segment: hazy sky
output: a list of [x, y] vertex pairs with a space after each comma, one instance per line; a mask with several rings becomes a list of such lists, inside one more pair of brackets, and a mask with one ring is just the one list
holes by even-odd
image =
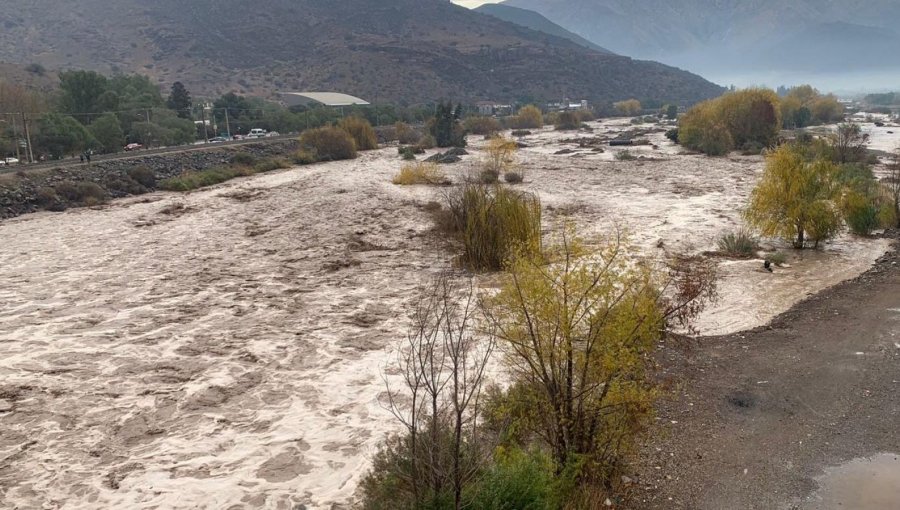
[[500, 0], [451, 0], [455, 3], [469, 8], [473, 8], [477, 7], [486, 3], [499, 3]]

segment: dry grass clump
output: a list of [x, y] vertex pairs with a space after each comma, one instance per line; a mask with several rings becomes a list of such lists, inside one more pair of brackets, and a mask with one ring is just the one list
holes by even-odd
[[519, 172], [507, 172], [503, 176], [506, 183], [512, 184], [521, 184], [524, 180], [524, 175]]
[[129, 178], [148, 189], [152, 189], [156, 187], [157, 179], [153, 170], [145, 166], [139, 166], [126, 171]]
[[420, 138], [420, 134], [408, 124], [398, 121], [394, 126], [395, 135], [398, 141], [402, 145], [407, 145], [416, 144]]
[[344, 129], [329, 126], [320, 128], [312, 129], [303, 132], [300, 138], [300, 143], [304, 152], [314, 155], [316, 161], [333, 161], [357, 158], [357, 147], [353, 137]]
[[392, 180], [393, 184], [400, 185], [448, 185], [450, 182], [440, 169], [436, 163], [421, 162], [403, 166], [398, 174]]
[[356, 144], [356, 150], [362, 151], [378, 149], [377, 135], [374, 129], [367, 120], [359, 117], [347, 117], [340, 122], [339, 127], [348, 133]]
[[438, 227], [457, 238], [463, 246], [459, 261], [462, 265], [472, 270], [502, 270], [514, 254], [518, 252], [535, 255], [541, 253], [541, 202], [535, 195], [516, 191], [501, 185], [485, 185], [474, 183], [468, 183], [445, 194], [446, 207], [436, 219]]
[[757, 239], [749, 232], [742, 229], [737, 232], [733, 232], [722, 235], [718, 241], [718, 248], [719, 252], [727, 256], [739, 258], [749, 258], [753, 256], [759, 248]]

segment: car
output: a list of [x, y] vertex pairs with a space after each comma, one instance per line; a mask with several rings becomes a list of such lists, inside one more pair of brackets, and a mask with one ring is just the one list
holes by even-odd
[[210, 144], [211, 143], [219, 143], [228, 141], [228, 138], [219, 136], [220, 137], [216, 137], [209, 139]]
[[19, 164], [19, 160], [15, 158], [7, 158], [3, 159], [0, 159], [0, 166], [12, 165], [16, 165]]
[[250, 131], [250, 133], [246, 136], [249, 138], [262, 138], [266, 136], [266, 131], [263, 129], [255, 128]]
[[124, 150], [128, 152], [132, 151], [136, 151], [142, 149], [143, 147], [141, 144], [137, 143], [130, 143], [124, 147]]

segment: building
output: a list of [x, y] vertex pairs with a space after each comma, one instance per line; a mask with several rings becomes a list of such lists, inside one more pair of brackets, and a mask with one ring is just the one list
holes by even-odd
[[281, 92], [279, 94], [286, 107], [299, 106], [304, 106], [308, 107], [313, 106], [343, 107], [348, 106], [367, 106], [371, 104], [367, 101], [357, 97], [346, 94], [333, 92]]

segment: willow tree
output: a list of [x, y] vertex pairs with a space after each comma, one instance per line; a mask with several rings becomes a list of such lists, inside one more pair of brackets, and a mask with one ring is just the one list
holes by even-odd
[[577, 471], [580, 481], [602, 481], [608, 479], [652, 412], [653, 388], [648, 378], [649, 355], [672, 319], [687, 324], [715, 293], [714, 269], [700, 261], [663, 267], [640, 261], [621, 236], [614, 236], [597, 249], [590, 248], [570, 230], [565, 230], [559, 242], [548, 249], [541, 258], [519, 257], [512, 262], [498, 294], [485, 302], [486, 316], [501, 348], [514, 390], [524, 404], [517, 419], [548, 446], [559, 473]]
[[811, 241], [816, 248], [823, 241], [836, 235], [841, 224], [841, 215], [836, 203], [840, 188], [835, 178], [838, 169], [831, 161], [821, 158], [810, 161], [806, 158], [802, 147], [795, 145], [784, 145], [768, 156], [764, 175], [752, 193], [749, 205], [745, 213], [746, 220], [764, 235], [781, 237], [792, 242], [796, 248], [802, 249]]

